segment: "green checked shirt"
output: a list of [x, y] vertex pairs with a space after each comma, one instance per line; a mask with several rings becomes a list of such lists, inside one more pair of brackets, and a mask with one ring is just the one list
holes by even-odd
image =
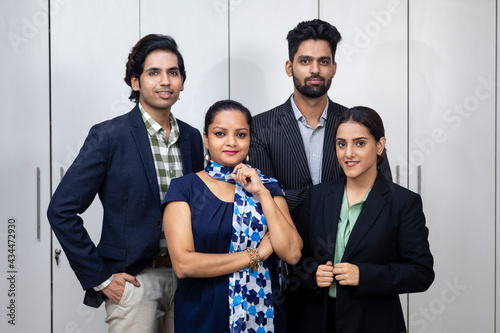
[[[175, 178], [183, 176], [183, 171], [180, 148], [179, 149], [178, 141], [180, 134], [179, 128], [177, 122], [171, 112], [170, 117], [170, 136], [166, 139], [166, 131], [147, 113], [143, 107], [139, 104], [140, 109], [149, 137], [153, 154], [159, 187], [159, 191], [160, 201], [162, 201], [168, 189], [171, 180]], [[160, 242], [160, 254], [167, 253], [165, 237], [162, 230]]]

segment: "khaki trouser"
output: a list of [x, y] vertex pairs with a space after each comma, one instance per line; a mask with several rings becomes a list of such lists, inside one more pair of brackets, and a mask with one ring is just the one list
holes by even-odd
[[140, 287], [135, 287], [131, 282], [126, 282], [125, 290], [121, 299], [118, 304], [108, 299], [105, 301], [106, 315], [106, 321], [109, 325], [108, 333], [174, 333], [174, 296], [177, 285], [177, 278], [171, 267], [158, 267], [154, 268], [146, 268], [135, 277], [140, 282]]

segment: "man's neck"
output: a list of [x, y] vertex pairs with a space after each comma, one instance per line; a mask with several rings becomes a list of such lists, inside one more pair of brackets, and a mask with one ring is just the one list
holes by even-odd
[[328, 99], [328, 95], [326, 94], [317, 98], [310, 98], [303, 95], [295, 91], [293, 98], [294, 98], [294, 102], [297, 107], [305, 118], [308, 125], [314, 128], [319, 124], [321, 116], [327, 104]]
[[142, 105], [145, 110], [168, 134], [170, 130], [170, 108], [167, 110], [163, 110], [153, 109], [149, 108], [147, 109]]

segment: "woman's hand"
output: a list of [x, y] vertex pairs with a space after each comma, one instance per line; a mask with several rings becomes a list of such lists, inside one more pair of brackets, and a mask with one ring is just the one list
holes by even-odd
[[333, 270], [333, 274], [335, 274], [335, 278], [339, 283], [341, 285], [358, 286], [359, 282], [359, 267], [356, 265], [348, 263], [339, 263], [334, 266]]
[[274, 251], [273, 247], [272, 246], [270, 236], [268, 232], [267, 232], [261, 240], [257, 248], [256, 249], [259, 253], [260, 259], [262, 260], [266, 260]]
[[330, 287], [333, 282], [334, 275], [333, 270], [333, 266], [331, 261], [329, 261], [324, 265], [319, 265], [316, 271], [316, 275], [315, 277], [317, 286], [322, 288], [326, 287]]
[[247, 191], [253, 194], [257, 194], [258, 192], [266, 189], [259, 177], [255, 169], [247, 167], [245, 164], [241, 163], [235, 167], [231, 177]]

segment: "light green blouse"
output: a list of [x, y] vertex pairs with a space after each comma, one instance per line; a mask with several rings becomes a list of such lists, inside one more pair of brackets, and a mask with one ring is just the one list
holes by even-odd
[[[344, 187], [344, 193], [338, 223], [334, 260], [333, 265], [340, 263], [353, 228], [363, 207], [365, 201], [369, 194], [371, 189], [367, 192], [364, 198], [359, 202], [349, 207], [347, 198], [346, 194], [346, 190]], [[332, 284], [329, 289], [329, 293], [328, 293], [330, 297], [336, 298], [337, 294], [337, 290], [335, 280]]]

